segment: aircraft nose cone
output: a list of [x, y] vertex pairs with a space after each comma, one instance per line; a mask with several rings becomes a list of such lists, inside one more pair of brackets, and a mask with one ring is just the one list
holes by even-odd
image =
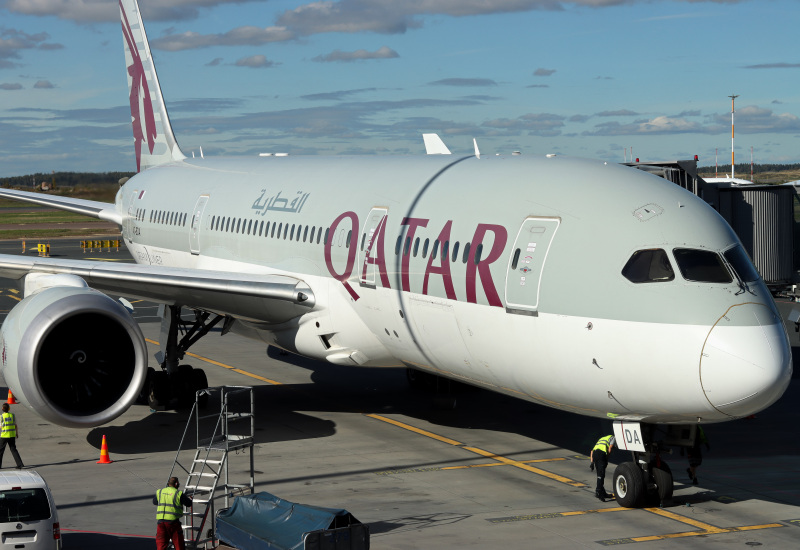
[[781, 319], [770, 307], [761, 304], [749, 303], [732, 307], [719, 320], [709, 333], [702, 351], [700, 363], [700, 375], [701, 385], [708, 400], [720, 412], [735, 417], [741, 417], [756, 413], [778, 400], [788, 386], [792, 373], [791, 348]]

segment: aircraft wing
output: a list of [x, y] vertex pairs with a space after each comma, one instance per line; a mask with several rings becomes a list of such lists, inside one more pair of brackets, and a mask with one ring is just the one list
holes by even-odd
[[54, 195], [50, 195], [10, 189], [0, 189], [0, 198], [4, 198], [46, 206], [61, 210], [69, 211], [108, 221], [122, 225], [122, 214], [116, 211], [114, 204]]
[[312, 290], [304, 281], [290, 276], [262, 274], [247, 274], [133, 264], [113, 264], [102, 261], [72, 260], [52, 258], [30, 258], [12, 255], [0, 255], [0, 277], [18, 280], [29, 274], [67, 274], [79, 276], [90, 286], [104, 292], [166, 304], [188, 306], [258, 322], [273, 324], [285, 322], [309, 311], [316, 303]]

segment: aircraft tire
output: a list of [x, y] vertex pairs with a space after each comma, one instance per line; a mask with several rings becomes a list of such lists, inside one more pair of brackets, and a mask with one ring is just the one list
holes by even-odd
[[[195, 392], [204, 389], [208, 387], [208, 382], [206, 374], [203, 369], [195, 369], [191, 372], [193, 387]], [[197, 401], [200, 408], [204, 408], [208, 405], [209, 395], [207, 394], [202, 394]]]
[[150, 381], [156, 370], [152, 367], [148, 367], [146, 376], [145, 381], [137, 398], [137, 404], [149, 404], [149, 391]]
[[645, 482], [644, 473], [634, 462], [624, 462], [616, 467], [613, 478], [613, 485], [615, 498], [619, 505], [628, 508], [637, 508], [642, 506], [645, 501], [647, 486]]
[[179, 365], [173, 380], [173, 393], [178, 399], [178, 408], [184, 408], [191, 407], [195, 400], [195, 388], [194, 375], [195, 369], [190, 365]]
[[662, 462], [660, 467], [653, 466], [651, 469], [653, 480], [657, 488], [658, 502], [660, 506], [672, 499], [673, 491], [673, 478], [671, 470], [669, 466], [666, 462]]
[[154, 370], [152, 374], [148, 379], [147, 386], [147, 402], [151, 409], [158, 410], [162, 410], [168, 405], [170, 394], [169, 378], [166, 372]]

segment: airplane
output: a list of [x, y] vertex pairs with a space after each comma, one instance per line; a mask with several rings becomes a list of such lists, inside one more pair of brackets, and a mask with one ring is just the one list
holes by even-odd
[[[2, 373], [18, 400], [50, 422], [71, 427], [97, 426], [117, 418], [143, 394], [153, 408], [191, 399], [208, 384], [204, 372], [181, 363], [187, 348], [215, 326], [318, 361], [356, 367], [407, 367], [412, 386], [435, 377], [459, 381], [577, 414], [612, 420], [619, 447], [633, 454], [614, 474], [614, 493], [621, 506], [643, 506], [654, 495], [663, 501], [673, 494], [673, 476], [659, 454], [670, 446], [690, 446], [697, 425], [741, 418], [759, 412], [778, 400], [789, 384], [793, 368], [788, 337], [772, 297], [731, 227], [703, 200], [664, 179], [625, 166], [558, 155], [482, 154], [453, 155], [438, 137], [425, 139], [434, 154], [413, 156], [318, 156], [186, 157], [173, 133], [136, 0], [119, 0], [137, 173], [121, 185], [113, 204], [4, 189], [0, 196], [80, 213], [116, 223], [136, 264], [0, 255], [0, 276], [20, 281], [25, 297], [8, 315], [0, 331]], [[127, 302], [112, 299], [106, 293], [164, 304], [157, 369], [148, 369], [147, 346]], [[191, 329], [179, 339], [182, 310], [195, 313]]]

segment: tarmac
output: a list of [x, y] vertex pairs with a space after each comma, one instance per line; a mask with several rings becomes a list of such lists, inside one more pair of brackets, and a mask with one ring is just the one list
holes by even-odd
[[[789, 389], [776, 404], [752, 418], [705, 426], [711, 447], [698, 471], [699, 485], [692, 485], [685, 474], [686, 458], [678, 455], [667, 458], [675, 475], [674, 501], [664, 508], [626, 509], [594, 498], [595, 474], [588, 469], [588, 453], [598, 438], [611, 432], [611, 422], [562, 412], [483, 390], [461, 388], [454, 409], [440, 409], [432, 395], [409, 389], [403, 369], [367, 369], [326, 364], [265, 348], [264, 344], [216, 331], [193, 346], [185, 362], [204, 369], [211, 385], [253, 385], [256, 401], [255, 490], [268, 491], [289, 501], [347, 510], [370, 528], [372, 549], [539, 547], [565, 549], [632, 544], [650, 549], [728, 546], [796, 547], [800, 536], [800, 440], [798, 433], [800, 384], [797, 366]], [[153, 412], [147, 406], [135, 405], [111, 424], [92, 429], [69, 429], [51, 425], [20, 405], [13, 407], [19, 427], [18, 448], [23, 460], [46, 478], [57, 502], [65, 549], [154, 549], [155, 517], [152, 495], [167, 482], [188, 417], [188, 410]], [[51, 256], [131, 262], [126, 250], [82, 252], [76, 239], [51, 239]], [[152, 353], [158, 350], [159, 327], [154, 303], [138, 302], [133, 304]], [[13, 282], [0, 279], [0, 319], [22, 296]], [[231, 455], [231, 480], [249, 478], [249, 454]], [[610, 490], [614, 465], [630, 459], [625, 452], [613, 451], [605, 485]], [[0, 253], [21, 254], [20, 241], [2, 241]], [[104, 434], [112, 464], [97, 464]], [[789, 333], [796, 359], [800, 342], [792, 324]], [[781, 313], [787, 317], [793, 303], [780, 300]], [[14, 464], [11, 456], [5, 456], [5, 468]]]

